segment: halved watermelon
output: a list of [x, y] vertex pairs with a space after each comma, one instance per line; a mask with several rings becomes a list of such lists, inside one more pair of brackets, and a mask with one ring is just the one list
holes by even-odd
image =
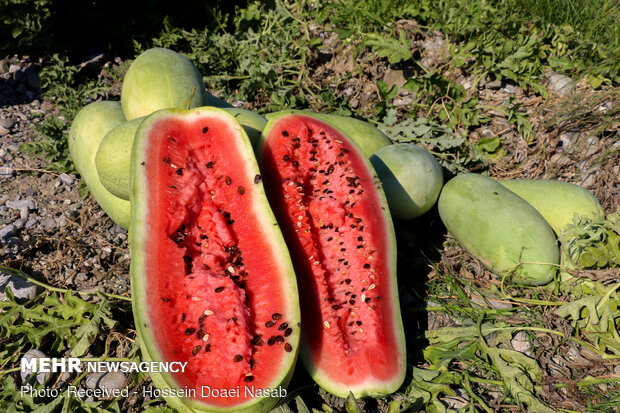
[[186, 411], [265, 411], [274, 405], [291, 376], [298, 348], [300, 317], [294, 272], [287, 249], [267, 201], [254, 155], [246, 134], [235, 118], [221, 109], [204, 107], [187, 111], [172, 109], [158, 111], [146, 118], [140, 126], [133, 145], [131, 171], [131, 278], [134, 316], [143, 355], [147, 360], [188, 362], [184, 372], [151, 374], [154, 384], [169, 394], [180, 389], [197, 390], [186, 397], [167, 397], [168, 401], [178, 409]]
[[271, 117], [264, 130], [258, 154], [269, 198], [290, 250], [298, 279], [302, 312], [302, 360], [317, 383], [332, 394], [345, 398], [351, 390], [356, 397], [387, 394], [396, 391], [404, 380], [406, 365], [405, 343], [396, 283], [396, 253], [394, 232], [386, 201], [378, 180], [365, 154], [347, 137], [334, 127], [316, 117], [297, 113], [281, 113]]

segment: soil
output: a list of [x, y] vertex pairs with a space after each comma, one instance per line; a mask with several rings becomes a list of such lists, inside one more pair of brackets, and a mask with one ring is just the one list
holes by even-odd
[[[48, 117], [59, 117], [54, 102], [43, 99], [35, 75], [41, 62], [31, 62], [26, 58], [12, 58], [11, 62], [20, 69], [0, 78], [0, 230], [3, 236], [0, 242], [0, 265], [18, 268], [49, 285], [81, 291], [101, 290], [107, 293], [129, 296], [129, 261], [127, 231], [114, 224], [105, 214], [90, 195], [83, 199], [78, 194], [79, 176], [49, 172], [47, 160], [27, 155], [19, 149], [20, 145], [37, 139], [36, 125]], [[523, 90], [517, 85], [484, 78], [475, 86], [470, 75], [452, 72], [453, 79], [466, 87], [468, 95], [479, 97], [481, 105], [498, 107], [512, 97], [529, 114], [533, 129], [533, 138], [529, 140], [499, 112], [488, 109], [489, 123], [470, 132], [469, 138], [474, 143], [485, 137], [500, 136], [505, 154], [483, 165], [493, 177], [557, 179], [581, 185], [594, 193], [608, 214], [616, 211], [620, 202], [620, 118], [605, 116], [619, 106], [620, 94], [617, 90], [593, 90], [584, 82], [578, 82], [571, 93], [564, 95], [552, 92], [547, 100]], [[482, 287], [496, 282], [495, 276], [484, 269], [448, 236], [435, 211], [431, 211], [425, 218], [396, 224], [399, 250], [399, 279], [414, 287], [415, 294], [408, 292], [401, 296], [402, 307], [425, 301], [425, 283], [449, 268]], [[375, 81], [383, 80], [390, 84], [400, 84], [412, 72], [413, 67], [390, 67], [385, 59], [363, 54], [357, 57], [332, 34], [319, 33], [317, 28], [313, 34], [322, 38], [324, 46], [315, 57], [312, 82], [330, 89], [338, 96], [344, 97], [360, 113], [371, 113], [372, 106], [379, 98]], [[584, 397], [575, 386], [568, 386], [559, 391], [546, 384], [569, 377], [612, 374], [614, 366], [591, 354], [583, 354], [583, 350], [556, 341], [546, 343], [540, 354], [546, 376], [543, 380], [547, 402], [553, 406], [579, 410], [583, 408]], [[429, 68], [440, 66], [447, 58], [446, 41], [439, 32], [423, 36], [418, 33], [412, 39], [416, 60]], [[455, 322], [446, 316], [437, 317], [430, 312], [423, 325], [411, 328], [437, 328]], [[574, 365], [568, 366], [557, 361], [557, 353], [575, 352]], [[412, 96], [402, 92], [394, 101], [397, 108], [405, 109]], [[134, 398], [124, 402], [123, 411], [137, 409], [145, 400]], [[569, 327], [549, 315], [547, 328], [565, 330]], [[33, 201], [26, 211], [10, 207], [11, 201]], [[121, 85], [115, 84], [104, 98], [119, 99]], [[414, 21], [398, 22], [404, 28], [416, 26]], [[360, 65], [362, 69], [350, 76], [353, 65]], [[333, 403], [329, 395], [318, 395]], [[416, 281], [404, 279], [415, 274]], [[104, 64], [121, 64], [118, 60]]]

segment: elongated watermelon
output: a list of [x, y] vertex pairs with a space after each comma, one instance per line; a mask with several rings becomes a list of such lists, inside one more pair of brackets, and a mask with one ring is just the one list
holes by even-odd
[[406, 366], [405, 343], [396, 283], [396, 254], [394, 233], [385, 198], [373, 169], [363, 152], [344, 134], [319, 118], [299, 113], [283, 113], [271, 117], [263, 132], [259, 157], [269, 197], [289, 247], [298, 278], [302, 316], [302, 360], [316, 382], [326, 390], [337, 396], [346, 397], [351, 390], [356, 397], [387, 394], [396, 391], [403, 382]]
[[168, 402], [181, 411], [266, 411], [274, 405], [291, 376], [298, 348], [300, 317], [294, 272], [287, 249], [267, 201], [252, 148], [246, 134], [234, 117], [221, 109], [206, 107], [187, 111], [172, 109], [158, 111], [146, 118], [138, 129], [132, 151], [130, 200], [132, 205], [131, 242], [131, 279], [134, 317], [143, 355], [147, 360], [188, 362], [184, 373], [151, 373], [154, 384], [168, 394], [179, 389], [196, 390], [182, 397], [167, 397]]

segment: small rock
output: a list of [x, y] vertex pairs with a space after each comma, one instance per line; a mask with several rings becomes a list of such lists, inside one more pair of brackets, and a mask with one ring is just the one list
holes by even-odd
[[0, 125], [0, 136], [2, 136], [7, 135], [10, 131], [10, 130]]
[[23, 227], [26, 224], [27, 220], [26, 218], [19, 218], [13, 222], [13, 226], [14, 225], [19, 228]]
[[20, 71], [21, 69], [20, 65], [12, 64], [9, 67], [9, 71], [7, 72], [12, 74]]
[[383, 80], [388, 86], [390, 88], [395, 85], [399, 87], [405, 84], [406, 80], [404, 76], [404, 72], [401, 70], [397, 70], [387, 69], [384, 76]]
[[46, 229], [50, 230], [56, 227], [57, 225], [57, 223], [55, 219], [51, 218], [46, 218], [41, 221], [41, 226], [45, 228]]
[[516, 89], [514, 85], [508, 84], [502, 90], [506, 93], [510, 94], [514, 94], [516, 91]]
[[16, 229], [15, 225], [9, 224], [10, 225], [6, 225], [1, 229], [0, 230], [0, 239], [4, 240], [5, 239], [15, 234], [16, 230]]
[[25, 227], [27, 228], [31, 228], [32, 227], [38, 223], [38, 220], [36, 219], [30, 219], [25, 223]]
[[574, 90], [576, 85], [574, 81], [570, 78], [560, 74], [553, 72], [549, 72], [546, 76], [549, 82], [549, 88], [556, 93], [563, 96], [570, 94]]
[[74, 178], [69, 175], [65, 173], [61, 173], [59, 177], [60, 180], [67, 185], [72, 185], [74, 181]]
[[502, 87], [502, 83], [501, 80], [495, 79], [495, 80], [489, 82], [484, 86], [488, 89], [493, 90], [498, 90]]
[[5, 118], [1, 118], [0, 121], [0, 126], [6, 128], [6, 129], [10, 129], [14, 124], [14, 121], [11, 119]]
[[[38, 374], [25, 368], [25, 371], [22, 371], [20, 374], [23, 384], [34, 384], [35, 380], [40, 384], [45, 384], [50, 378], [52, 374], [51, 372], [45, 373], [42, 372]], [[26, 352], [22, 358], [29, 360], [35, 358], [47, 358], [48, 356], [44, 353], [36, 349], [32, 349]]]
[[37, 285], [15, 274], [24, 274], [19, 271], [8, 267], [0, 267], [0, 301], [8, 301], [8, 297], [6, 295], [6, 288], [9, 286], [17, 302], [23, 303], [36, 297], [38, 290]]
[[84, 282], [88, 280], [88, 275], [82, 272], [81, 272], [76, 275], [75, 280], [77, 282]]
[[531, 357], [534, 355], [531, 349], [531, 343], [527, 336], [527, 334], [523, 331], [519, 331], [511, 340], [511, 345], [514, 350]]
[[119, 372], [109, 372], [103, 373], [99, 372], [95, 372], [88, 375], [85, 379], [85, 383], [88, 388], [93, 389], [105, 389], [110, 391], [123, 389], [126, 383], [126, 377], [123, 373]]

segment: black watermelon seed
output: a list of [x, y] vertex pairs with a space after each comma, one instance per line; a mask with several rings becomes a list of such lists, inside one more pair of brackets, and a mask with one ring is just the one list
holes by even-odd
[[270, 320], [266, 322], [265, 325], [268, 328], [273, 327], [275, 324], [275, 322], [271, 320]]
[[283, 323], [278, 327], [278, 331], [282, 331], [286, 330], [287, 327], [288, 329], [288, 325], [287, 323]]
[[270, 337], [267, 343], [270, 346], [274, 345], [276, 340], [276, 338], [277, 337], [274, 336]]
[[160, 299], [164, 302], [168, 302], [172, 300], [170, 298], [166, 298], [160, 297]]
[[184, 322], [186, 317], [186, 315], [183, 311], [181, 318], [181, 321]]
[[369, 303], [371, 300], [370, 296], [369, 298], [368, 296], [365, 300], [366, 303]]
[[292, 351], [292, 347], [289, 343], [285, 343], [284, 348], [286, 352], [290, 352]]
[[196, 355], [201, 349], [201, 345], [199, 345], [195, 346], [192, 350], [192, 355]]
[[202, 339], [205, 335], [206, 333], [202, 328], [200, 329], [196, 332], [196, 335], [198, 339]]
[[189, 335], [188, 336], [193, 334], [197, 331], [196, 330], [195, 328], [187, 328], [185, 331], [185, 335]]
[[214, 293], [219, 293], [223, 291], [224, 291], [225, 287], [226, 286], [219, 286], [221, 287], [217, 287], [214, 291], [216, 292]]
[[261, 181], [262, 178], [260, 174], [257, 174], [254, 179], [254, 183], [257, 184]]
[[198, 322], [201, 323], [202, 323], [207, 316], [207, 315], [203, 313], [198, 319]]
[[206, 345], [205, 343], [205, 352], [210, 352], [211, 350], [211, 343], [207, 343]]
[[170, 161], [169, 156], [168, 158], [167, 156], [163, 158], [163, 162], [166, 163], [170, 163]]
[[278, 320], [282, 318], [282, 315], [279, 313], [273, 313], [272, 315], [272, 319], [274, 320]]
[[283, 343], [284, 341], [284, 337], [280, 335], [278, 335], [275, 339], [277, 343]]
[[176, 170], [176, 174], [179, 175], [183, 175], [183, 168], [180, 168]]
[[353, 326], [354, 322], [350, 322], [349, 321], [348, 326]]
[[289, 135], [288, 131], [284, 130], [283, 129], [282, 134], [283, 136], [288, 137]]
[[362, 322], [358, 320], [357, 322], [356, 320], [356, 324], [359, 326], [363, 325], [362, 324]]
[[204, 127], [202, 130], [202, 133], [207, 133], [209, 129], [208, 127]]
[[355, 303], [355, 300], [351, 299], [350, 301], [349, 299], [349, 304], [352, 305], [356, 304]]
[[252, 370], [257, 363], [256, 360], [252, 359], [250, 359], [249, 362], [250, 367]]
[[292, 327], [291, 329], [290, 327], [286, 329], [283, 334], [285, 336], [283, 337], [288, 337], [292, 332]]
[[283, 160], [284, 162], [288, 162], [290, 159], [289, 155], [288, 154], [283, 156]]
[[348, 284], [352, 283], [351, 282], [351, 279], [347, 278], [346, 280], [345, 278], [345, 282]]
[[370, 268], [370, 264], [366, 263], [363, 265], [363, 268], [367, 269]]
[[243, 358], [242, 355], [238, 354], [234, 356], [233, 361], [234, 362], [238, 362], [242, 361]]
[[345, 266], [349, 264], [348, 261], [344, 261], [343, 263]]
[[145, 164], [144, 160], [142, 163], [141, 161], [141, 165], [144, 166]]
[[214, 164], [214, 161], [211, 161], [206, 164], [206, 168], [213, 168]]
[[254, 343], [255, 346], [261, 346], [265, 343], [264, 342], [261, 338], [259, 338], [255, 340]]
[[251, 382], [255, 379], [254, 378], [252, 375], [248, 375], [244, 377], [244, 381], [247, 382]]
[[225, 180], [226, 185], [230, 185], [231, 183], [231, 179], [228, 175], [227, 177], [226, 175]]
[[239, 186], [237, 190], [237, 192], [241, 195], [243, 195], [245, 193], [245, 189], [241, 186]]

